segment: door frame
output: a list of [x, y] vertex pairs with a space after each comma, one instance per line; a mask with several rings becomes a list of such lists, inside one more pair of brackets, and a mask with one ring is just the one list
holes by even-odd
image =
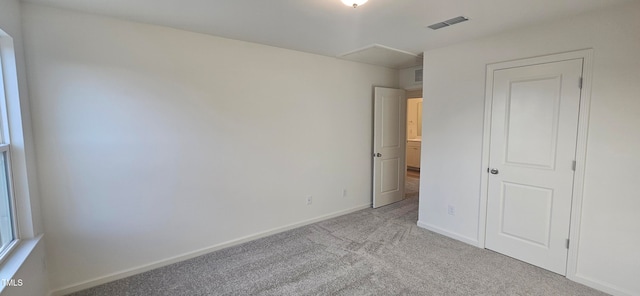
[[489, 64], [486, 67], [485, 105], [484, 116], [480, 198], [480, 205], [478, 235], [478, 247], [485, 249], [485, 241], [487, 210], [489, 173], [486, 171], [489, 166], [493, 89], [493, 74], [496, 70], [577, 59], [583, 59], [582, 87], [580, 96], [576, 150], [576, 166], [574, 175], [569, 237], [570, 241], [568, 255], [566, 277], [572, 280], [576, 279], [578, 249], [583, 197], [588, 129], [591, 95], [593, 56], [593, 48], [547, 55], [508, 61]]

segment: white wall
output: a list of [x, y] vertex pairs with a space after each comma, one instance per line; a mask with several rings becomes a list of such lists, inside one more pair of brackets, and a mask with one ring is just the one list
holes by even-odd
[[416, 67], [412, 67], [404, 69], [399, 70], [399, 80], [400, 88], [410, 90], [422, 89], [422, 82], [420, 81], [416, 82], [415, 79], [415, 71], [423, 68], [423, 66], [414, 66]]
[[[640, 99], [640, 37], [640, 3], [636, 2], [544, 25], [522, 29], [482, 39], [425, 52], [424, 57], [424, 88], [422, 166], [419, 224], [472, 244], [477, 244], [478, 239], [480, 191], [482, 143], [485, 79], [485, 66], [490, 63], [588, 48], [594, 48], [593, 81], [581, 229], [578, 251], [577, 273], [573, 279], [611, 293], [635, 295], [640, 294], [640, 281], [636, 280], [640, 272], [640, 199], [638, 195], [638, 183], [640, 179]], [[456, 216], [447, 215], [447, 205], [456, 206]]]
[[[51, 286], [55, 290], [69, 291], [121, 276], [121, 272], [133, 270], [147, 265], [258, 233], [330, 214], [369, 206], [371, 197], [372, 86], [398, 87], [397, 71], [299, 52], [29, 4], [24, 4], [23, 9], [34, 128], [36, 141]], [[312, 206], [305, 205], [308, 194], [314, 197]], [[347, 197], [342, 197], [342, 188], [347, 189]]]
[[[5, 79], [15, 82], [17, 77], [17, 89], [13, 83], [6, 84], [8, 109], [11, 135], [12, 155], [13, 186], [17, 209], [20, 239], [38, 241], [35, 249], [27, 251], [21, 245], [14, 251], [26, 254], [19, 259], [14, 255], [3, 263], [3, 276], [7, 275], [5, 269], [17, 270], [17, 274], [13, 274], [14, 279], [24, 279], [24, 287], [8, 288], [2, 289], [2, 295], [22, 295], [27, 296], [44, 295], [48, 289], [47, 276], [43, 261], [44, 251], [43, 242], [33, 238], [42, 233], [42, 225], [36, 176], [35, 157], [31, 126], [31, 121], [25, 69], [21, 20], [21, 6], [18, 0], [0, 0], [0, 29], [12, 37], [13, 53], [7, 52], [6, 43], [1, 42], [4, 67], [10, 67], [17, 76], [5, 76]], [[24, 258], [25, 262], [18, 262]], [[12, 96], [18, 94], [17, 98]]]

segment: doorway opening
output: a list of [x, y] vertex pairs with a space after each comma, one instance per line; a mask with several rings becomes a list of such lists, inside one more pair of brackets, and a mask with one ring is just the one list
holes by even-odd
[[[376, 208], [395, 203], [410, 197], [415, 197], [417, 215], [417, 208], [418, 192], [420, 180], [419, 176], [422, 126], [422, 90], [406, 91], [407, 90], [381, 87], [374, 87], [373, 147], [372, 151], [373, 165], [373, 186], [372, 207]], [[408, 146], [410, 154], [409, 165], [407, 165]], [[411, 125], [411, 131], [407, 132], [407, 126]], [[407, 108], [408, 103], [412, 104], [411, 108]]]
[[407, 96], [406, 137], [406, 167], [405, 190], [405, 198], [417, 198], [419, 194], [421, 157], [422, 127], [422, 105], [423, 101], [422, 94], [422, 90], [406, 91]]

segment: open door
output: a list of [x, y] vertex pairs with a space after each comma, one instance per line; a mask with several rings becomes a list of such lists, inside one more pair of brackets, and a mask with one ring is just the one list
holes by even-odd
[[373, 156], [373, 207], [375, 208], [390, 204], [404, 199], [405, 177], [405, 151], [406, 143], [405, 139], [406, 131], [406, 99], [404, 90], [378, 87], [374, 89], [374, 133]]

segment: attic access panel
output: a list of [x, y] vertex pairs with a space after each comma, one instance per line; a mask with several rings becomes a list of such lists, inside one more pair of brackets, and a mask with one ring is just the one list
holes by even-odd
[[377, 44], [372, 45], [337, 56], [342, 59], [369, 64], [381, 66], [394, 69], [402, 69], [420, 65], [422, 65], [422, 57], [416, 54]]

